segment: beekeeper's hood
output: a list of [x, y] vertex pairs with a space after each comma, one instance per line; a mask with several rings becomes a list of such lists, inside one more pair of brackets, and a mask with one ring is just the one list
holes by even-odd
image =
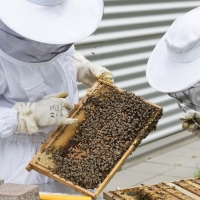
[[191, 109], [200, 111], [200, 21], [199, 23], [200, 15], [200, 7], [197, 7], [176, 19], [166, 33], [158, 43], [152, 53], [148, 61], [146, 72], [147, 79], [150, 85], [157, 90], [164, 93], [168, 93], [172, 97], [178, 100], [179, 102], [184, 104]]
[[182, 91], [187, 89], [191, 87], [195, 84], [200, 81], [200, 21], [199, 23], [200, 15], [200, 7], [197, 7], [176, 19], [166, 33], [158, 43], [152, 53], [148, 61], [147, 66], [146, 73], [147, 79], [150, 85], [157, 90], [164, 93], [169, 93]]
[[[66, 51], [72, 44], [81, 40], [92, 34], [96, 30], [100, 23], [103, 15], [103, 9], [104, 5], [103, 0], [0, 0], [0, 49], [7, 54], [19, 60], [29, 62], [42, 62], [50, 59], [62, 52]], [[49, 54], [43, 53], [48, 49]], [[13, 48], [13, 45], [17, 46], [17, 48]], [[26, 56], [23, 52], [26, 52]]]

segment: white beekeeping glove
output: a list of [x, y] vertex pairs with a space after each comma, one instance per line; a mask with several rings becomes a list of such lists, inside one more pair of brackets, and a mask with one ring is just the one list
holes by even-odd
[[68, 115], [67, 109], [70, 110], [71, 106], [65, 98], [69, 95], [65, 92], [62, 93], [54, 94], [45, 96], [41, 101], [35, 102], [31, 103], [31, 102], [26, 103], [20, 102], [21, 103], [16, 103], [14, 107], [17, 109], [18, 113], [18, 119], [19, 125], [17, 131], [19, 132], [31, 134], [37, 131], [39, 126], [63, 125], [78, 123], [76, 122], [79, 120], [72, 118], [68, 118], [67, 119]]
[[[179, 119], [183, 120], [182, 126], [184, 130], [188, 130], [188, 131], [193, 133], [195, 135], [200, 138], [200, 128], [198, 124], [200, 124], [200, 112], [194, 111], [189, 111], [187, 112]], [[197, 123], [195, 123], [196, 120]], [[195, 121], [193, 121], [194, 119]]]
[[109, 70], [104, 67], [100, 66], [97, 65], [92, 63], [88, 60], [81, 54], [79, 52], [75, 51], [73, 57], [75, 59], [77, 76], [77, 82], [81, 82], [86, 85], [90, 87], [99, 79], [101, 79], [108, 82], [109, 83], [114, 83], [114, 80], [113, 75]]

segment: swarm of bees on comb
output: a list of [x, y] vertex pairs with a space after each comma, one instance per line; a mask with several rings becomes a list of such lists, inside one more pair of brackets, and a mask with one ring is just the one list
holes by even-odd
[[196, 178], [192, 179], [175, 181], [170, 183], [161, 183], [153, 185], [145, 186], [144, 185], [140, 187], [130, 188], [119, 190], [111, 191], [104, 193], [104, 198], [107, 200], [107, 199], [118, 200], [195, 200], [200, 198], [200, 189], [199, 191], [200, 183], [200, 178]]
[[[135, 94], [125, 91], [121, 91], [111, 86], [105, 85], [100, 91], [95, 93], [95, 95], [89, 95], [88, 97], [81, 107], [81, 111], [84, 111], [85, 115], [85, 119], [80, 122], [76, 130], [74, 135], [66, 146], [61, 146], [58, 150], [51, 146], [46, 149], [46, 154], [52, 154], [49, 158], [53, 161], [54, 167], [49, 169], [53, 173], [68, 181], [70, 181], [75, 185], [77, 185], [87, 189], [95, 189], [107, 176], [129, 148], [134, 140], [138, 140], [137, 146], [150, 132], [155, 130], [158, 121], [162, 115], [162, 108], [154, 106]], [[103, 90], [106, 92], [101, 92]]]

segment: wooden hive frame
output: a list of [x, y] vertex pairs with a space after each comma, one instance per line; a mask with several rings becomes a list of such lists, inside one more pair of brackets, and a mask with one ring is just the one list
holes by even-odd
[[120, 189], [113, 191], [108, 191], [103, 193], [103, 196], [105, 200], [122, 200], [126, 199], [127, 200], [139, 200], [139, 187], [134, 187], [130, 188]]
[[[95, 191], [88, 190], [78, 185], [73, 184], [71, 181], [68, 181], [63, 178], [62, 178], [56, 174], [54, 174], [48, 169], [38, 164], [38, 159], [43, 159], [42, 154], [43, 151], [49, 147], [54, 143], [56, 139], [62, 135], [65, 135], [64, 139], [66, 144], [74, 135], [75, 131], [69, 133], [68, 129], [69, 127], [73, 127], [75, 129], [77, 125], [64, 126], [60, 126], [57, 131], [53, 134], [52, 134], [50, 138], [46, 143], [41, 146], [40, 150], [34, 157], [30, 162], [26, 169], [29, 171], [34, 170], [49, 177], [62, 183], [87, 196], [94, 198], [92, 199], [96, 199], [116, 173], [124, 163], [129, 156], [134, 151], [144, 138], [148, 135], [147, 131], [149, 127], [154, 125], [157, 124], [159, 118], [161, 117], [162, 113], [162, 108], [159, 106], [145, 100], [143, 100], [157, 109], [157, 110], [156, 114], [152, 117], [151, 122], [145, 127], [143, 129], [137, 136], [135, 140], [133, 142], [128, 149], [117, 163], [104, 180]], [[100, 89], [102, 85], [107, 85], [122, 92], [124, 91], [114, 85], [110, 84], [109, 84], [103, 81], [97, 81], [87, 92], [87, 93], [82, 99], [75, 107], [71, 114], [68, 116], [71, 118], [78, 118], [77, 116], [80, 111], [82, 107], [84, 102], [87, 100], [88, 96], [93, 95]]]
[[[120, 189], [112, 191], [108, 191], [103, 193], [105, 200], [140, 200], [140, 192], [143, 196], [146, 195], [145, 198], [149, 199], [147, 195], [145, 194], [146, 190], [148, 194], [148, 188], [150, 188], [150, 192], [155, 191], [160, 188], [161, 188], [158, 192], [158, 194], [165, 191], [169, 194], [173, 194], [174, 192], [174, 198], [187, 200], [185, 199], [196, 200], [200, 200], [200, 178], [190, 178], [192, 179], [187, 179], [169, 182], [155, 184], [151, 185], [143, 186], [139, 186], [128, 188]], [[154, 196], [155, 199], [161, 199], [158, 197]]]

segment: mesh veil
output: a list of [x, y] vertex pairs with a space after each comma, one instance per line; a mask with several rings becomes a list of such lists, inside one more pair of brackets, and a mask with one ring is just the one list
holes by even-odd
[[13, 30], [8, 27], [0, 20], [0, 49], [7, 54], [12, 57], [16, 59], [24, 62], [35, 63], [45, 62], [50, 60], [59, 54], [67, 51], [72, 45], [73, 44], [62, 44], [64, 45], [48, 44], [34, 41], [26, 38], [13, 31]]
[[172, 93], [168, 93], [169, 96], [176, 99], [181, 103], [182, 103], [191, 109], [198, 111], [200, 111], [200, 82], [197, 83], [193, 86], [188, 89], [187, 89], [183, 91]]

